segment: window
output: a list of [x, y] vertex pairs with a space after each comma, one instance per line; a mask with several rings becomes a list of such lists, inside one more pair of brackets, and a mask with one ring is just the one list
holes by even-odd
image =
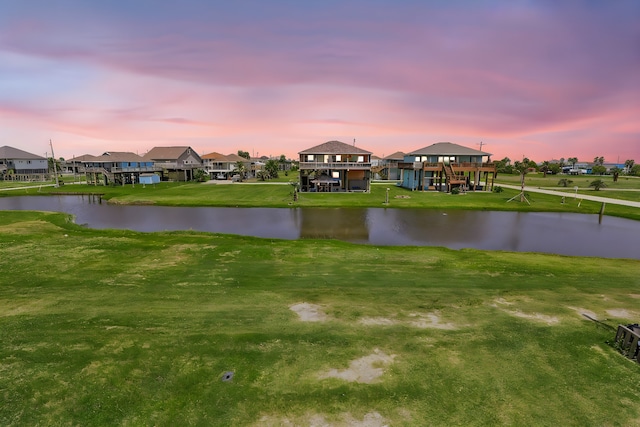
[[313, 154], [309, 154], [308, 156], [307, 154], [307, 161], [314, 161], [314, 156]]
[[332, 177], [336, 179], [339, 179], [340, 177], [340, 172], [337, 171], [333, 171], [332, 173]]
[[341, 155], [337, 154], [339, 155], [336, 155], [336, 162], [341, 162]]
[[414, 160], [415, 162], [419, 162], [420, 161], [420, 157], [418, 156], [416, 156]]
[[358, 156], [358, 158], [357, 162], [364, 162], [364, 156]]

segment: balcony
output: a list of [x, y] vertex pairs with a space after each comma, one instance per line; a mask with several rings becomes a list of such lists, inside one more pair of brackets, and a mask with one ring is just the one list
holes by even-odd
[[344, 170], [348, 169], [361, 170], [371, 170], [371, 162], [300, 162], [298, 167], [302, 170], [325, 170], [329, 169], [336, 170]]
[[154, 166], [120, 167], [113, 167], [109, 169], [102, 167], [93, 167], [86, 166], [82, 167], [79, 167], [78, 172], [83, 173], [87, 172], [96, 173], [101, 173], [106, 170], [111, 173], [123, 173], [146, 172], [153, 172], [160, 171], [161, 168]]

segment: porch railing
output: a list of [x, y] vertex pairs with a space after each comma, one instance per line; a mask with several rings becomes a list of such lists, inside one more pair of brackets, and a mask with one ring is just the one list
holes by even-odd
[[301, 170], [302, 169], [361, 169], [366, 170], [371, 169], [371, 162], [300, 162], [299, 166]]

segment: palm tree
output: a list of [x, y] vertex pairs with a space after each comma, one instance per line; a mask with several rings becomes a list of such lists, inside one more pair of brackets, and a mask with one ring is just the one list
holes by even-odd
[[273, 159], [271, 159], [266, 162], [264, 169], [268, 175], [268, 179], [274, 178], [278, 178], [278, 172], [279, 166], [277, 161]]
[[604, 181], [600, 179], [596, 179], [589, 184], [589, 187], [593, 187], [595, 191], [599, 191], [602, 188], [608, 187]]
[[612, 173], [613, 177], [613, 182], [617, 182], [619, 174], [623, 171], [623, 170], [616, 166], [617, 167], [612, 168], [610, 172]]
[[523, 158], [522, 162], [516, 161], [514, 164], [514, 169], [520, 173], [521, 184], [520, 201], [521, 202], [527, 201], [524, 193], [525, 181], [525, 176], [528, 172], [530, 165], [530, 160], [527, 158]]
[[549, 171], [550, 165], [549, 161], [543, 161], [541, 166], [539, 170], [543, 171], [543, 177], [545, 177], [545, 179], [548, 171]]
[[246, 166], [243, 161], [237, 161], [235, 165], [235, 170], [239, 175], [239, 180], [242, 181], [247, 170]]
[[559, 180], [558, 185], [559, 186], [563, 187], [567, 187], [573, 182], [571, 179], [563, 178]]
[[578, 158], [576, 157], [571, 157], [567, 159], [567, 162], [571, 164], [572, 165], [572, 169], [575, 169], [575, 165], [578, 161]]
[[634, 166], [635, 162], [633, 159], [629, 159], [625, 161], [624, 166], [625, 164], [626, 173], [628, 174], [633, 166]]

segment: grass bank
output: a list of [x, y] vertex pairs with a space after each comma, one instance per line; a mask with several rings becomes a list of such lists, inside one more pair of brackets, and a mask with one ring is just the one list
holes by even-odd
[[[633, 189], [640, 190], [640, 177], [622, 175], [618, 177], [617, 183], [613, 181], [613, 176], [609, 175], [587, 175], [547, 174], [545, 178], [544, 173], [528, 173], [525, 177], [525, 183], [529, 186], [573, 190], [573, 186], [577, 186], [581, 189], [589, 189], [589, 184], [593, 181], [599, 179], [605, 182], [608, 188], [621, 189]], [[499, 174], [496, 182], [515, 185], [520, 185], [520, 174]], [[564, 187], [559, 182], [564, 179], [569, 181], [568, 187]]]
[[[419, 247], [370, 247], [331, 241], [282, 241], [193, 233], [143, 233], [91, 230], [72, 224], [65, 215], [27, 212], [0, 212], [0, 375], [0, 425], [304, 425], [327, 423], [341, 425], [367, 421], [372, 425], [639, 425], [640, 366], [619, 355], [610, 344], [613, 332], [583, 317], [584, 312], [610, 325], [639, 321], [640, 262], [634, 261]], [[304, 321], [289, 307], [305, 302], [327, 317], [314, 322]], [[220, 380], [227, 371], [235, 374], [229, 382]], [[368, 366], [368, 377], [356, 373]]]
[[[156, 185], [117, 186], [113, 187], [82, 185], [66, 185], [60, 188], [32, 188], [0, 193], [0, 197], [14, 195], [43, 195], [63, 192], [71, 194], [90, 193], [99, 193], [111, 203], [132, 204], [154, 204], [172, 206], [255, 207], [376, 207], [442, 209], [557, 212], [570, 212], [590, 214], [598, 214], [601, 203], [568, 198], [563, 205], [560, 197], [536, 193], [526, 194], [531, 206], [517, 201], [507, 202], [519, 191], [506, 189], [502, 193], [480, 192], [470, 192], [458, 195], [436, 192], [413, 192], [396, 186], [382, 183], [372, 184], [370, 193], [300, 193], [297, 202], [293, 202], [292, 187], [286, 184], [252, 183], [235, 184], [175, 183], [164, 182]], [[637, 208], [613, 205], [607, 205], [605, 214], [640, 220], [640, 212]], [[389, 204], [385, 205], [387, 187], [389, 191]], [[607, 193], [602, 191], [597, 194], [604, 197]]]

